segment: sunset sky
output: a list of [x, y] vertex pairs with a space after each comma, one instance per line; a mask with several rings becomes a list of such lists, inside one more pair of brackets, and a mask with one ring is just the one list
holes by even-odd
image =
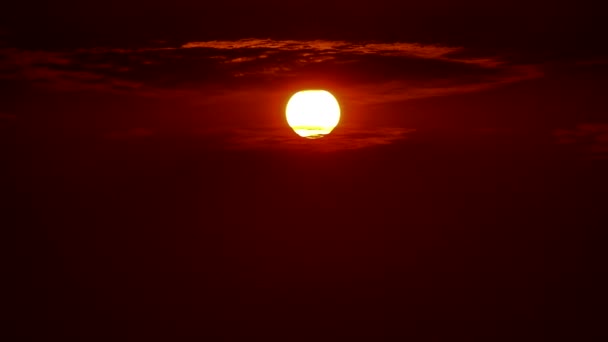
[[[6, 226], [10, 243], [8, 268], [14, 295], [9, 307], [12, 340], [119, 341], [503, 341], [603, 341], [606, 305], [604, 252], [608, 186], [608, 16], [598, 1], [315, 1], [73, 1], [4, 4], [0, 14], [0, 151], [6, 164]], [[302, 139], [286, 124], [285, 107], [292, 93], [308, 89], [327, 89], [339, 100], [342, 113], [339, 125], [323, 139]]]

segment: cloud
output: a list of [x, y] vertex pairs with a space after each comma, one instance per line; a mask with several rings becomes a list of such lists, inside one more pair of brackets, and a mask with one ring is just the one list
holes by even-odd
[[[399, 127], [368, 127], [340, 125], [330, 134], [321, 139], [307, 139], [297, 136], [288, 126], [244, 126], [237, 127], [233, 126], [217, 126], [195, 127], [191, 130], [181, 131], [180, 136], [200, 142], [201, 146], [212, 147], [218, 147], [223, 150], [244, 151], [303, 151], [327, 153], [342, 151], [355, 150], [377, 146], [387, 145], [407, 139], [415, 133], [415, 129]], [[120, 142], [125, 142], [151, 138], [153, 139], [171, 135], [162, 134], [160, 128], [135, 127], [108, 131], [101, 134], [100, 138]]]
[[[543, 75], [536, 67], [524, 66], [516, 66], [498, 75], [489, 75], [482, 77], [480, 76], [475, 82], [467, 83], [458, 78], [441, 80], [428, 84], [419, 84], [415, 82], [404, 80], [395, 80], [380, 84], [365, 84], [354, 88], [347, 94], [353, 103], [366, 104], [375, 104], [404, 101], [413, 99], [462, 94], [482, 91], [503, 85], [537, 78]], [[368, 94], [363, 97], [359, 94]]]
[[312, 140], [301, 138], [288, 128], [259, 127], [255, 129], [239, 129], [206, 131], [198, 132], [203, 136], [214, 136], [227, 148], [237, 150], [290, 150], [299, 149], [305, 151], [329, 152], [360, 149], [374, 146], [387, 145], [397, 141], [407, 139], [409, 134], [414, 133], [414, 129], [394, 127], [361, 128], [347, 127], [338, 127], [329, 135], [322, 139]]
[[361, 104], [385, 103], [425, 97], [451, 95], [484, 90], [489, 88], [542, 76], [541, 69], [536, 65], [513, 64], [498, 56], [483, 56], [464, 48], [401, 42], [358, 42], [323, 40], [295, 40], [244, 39], [231, 41], [190, 42], [177, 46], [171, 46], [128, 49], [122, 48], [97, 48], [66, 51], [37, 51], [14, 49], [1, 49], [0, 79], [28, 82], [30, 85], [65, 91], [82, 90], [124, 92], [142, 96], [165, 97], [176, 97], [202, 102], [200, 94], [205, 93], [205, 100], [215, 101], [219, 98], [231, 98], [226, 94], [238, 94], [249, 90], [262, 88], [267, 93], [284, 90], [287, 84], [339, 88], [341, 93]]
[[0, 58], [5, 62], [0, 65], [0, 79], [28, 82], [33, 85], [40, 85], [49, 87], [55, 90], [110, 90], [116, 88], [137, 88], [139, 83], [110, 76], [92, 68], [78, 68], [74, 67], [77, 61], [73, 54], [47, 51], [32, 51], [7, 48], [0, 50]]
[[243, 39], [234, 41], [221, 41], [191, 42], [182, 45], [181, 48], [204, 48], [222, 50], [255, 49], [262, 50], [293, 51], [310, 51], [330, 53], [372, 54], [377, 55], [404, 56], [413, 56], [423, 58], [446, 58], [448, 54], [461, 51], [461, 47], [447, 47], [435, 45], [425, 45], [413, 43], [358, 43], [343, 41], [315, 40], [283, 40], [261, 39]]
[[553, 135], [556, 139], [555, 142], [560, 145], [573, 146], [591, 159], [608, 159], [608, 123], [585, 123], [577, 125], [574, 129], [558, 129], [554, 130]]
[[453, 47], [437, 45], [401, 42], [383, 43], [364, 42], [360, 43], [343, 41], [313, 40], [283, 40], [261, 39], [242, 39], [234, 41], [222, 41], [190, 42], [182, 45], [181, 48], [202, 48], [222, 50], [241, 50], [245, 49], [287, 51], [307, 51], [325, 54], [343, 54], [389, 56], [414, 57], [426, 59], [434, 59], [479, 65], [489, 67], [495, 67], [502, 64], [501, 60], [496, 58], [466, 57], [459, 55], [466, 50], [462, 47]]

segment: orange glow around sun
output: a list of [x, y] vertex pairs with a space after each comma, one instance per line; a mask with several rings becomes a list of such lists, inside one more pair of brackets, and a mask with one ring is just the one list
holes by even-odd
[[286, 108], [286, 116], [288, 124], [296, 133], [302, 137], [312, 139], [323, 137], [331, 132], [337, 125], [340, 119], [340, 107], [335, 97], [327, 91], [323, 90], [306, 90], [298, 92], [291, 97]]

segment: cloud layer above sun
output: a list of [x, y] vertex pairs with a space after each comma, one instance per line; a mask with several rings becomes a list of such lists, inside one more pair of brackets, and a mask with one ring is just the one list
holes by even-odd
[[0, 72], [0, 78], [23, 81], [57, 90], [98, 90], [133, 93], [145, 96], [186, 96], [204, 89], [209, 98], [226, 96], [229, 92], [238, 90], [257, 91], [271, 91], [295, 84], [340, 87], [345, 95], [360, 103], [382, 103], [476, 91], [541, 76], [540, 69], [533, 65], [514, 64], [498, 56], [485, 56], [473, 53], [463, 48], [398, 42], [389, 43], [318, 40], [304, 41], [296, 40], [243, 39], [242, 40], [189, 42], [178, 46], [164, 46], [160, 45], [134, 49], [112, 48], [79, 49], [67, 51], [35, 51], [7, 48], [0, 50], [3, 62]]
[[[136, 48], [105, 47], [57, 50], [30, 50], [10, 47], [0, 48], [0, 81], [39, 93], [50, 92], [64, 94], [94, 94], [119, 97], [115, 106], [103, 105], [88, 109], [88, 116], [94, 111], [106, 116], [102, 121], [125, 122], [123, 127], [114, 127], [101, 135], [114, 140], [155, 136], [162, 130], [147, 123], [154, 114], [163, 117], [155, 122], [178, 122], [185, 109], [196, 113], [198, 126], [219, 117], [234, 118], [221, 121], [228, 129], [218, 136], [230, 148], [275, 148], [279, 145], [297, 149], [300, 143], [278, 128], [283, 122], [263, 112], [282, 112], [284, 101], [294, 92], [303, 89], [326, 89], [331, 91], [348, 110], [373, 105], [393, 104], [409, 100], [477, 92], [508, 84], [542, 77], [542, 65], [511, 60], [506, 56], [484, 53], [456, 46], [433, 45], [404, 42], [361, 42], [338, 40], [299, 40], [241, 39], [234, 40], [192, 41], [173, 45], [163, 42], [156, 42]], [[336, 130], [332, 147], [324, 146], [322, 150], [349, 149], [388, 144], [406, 138], [412, 127], [363, 127], [352, 124]], [[153, 111], [145, 112], [141, 107], [124, 115], [117, 113], [130, 101], [153, 103], [165, 101], [164, 108], [146, 104]], [[250, 127], [270, 125], [268, 129]], [[58, 105], [56, 112], [62, 112], [64, 108]], [[210, 134], [203, 129], [201, 134]], [[101, 108], [108, 108], [103, 114]]]

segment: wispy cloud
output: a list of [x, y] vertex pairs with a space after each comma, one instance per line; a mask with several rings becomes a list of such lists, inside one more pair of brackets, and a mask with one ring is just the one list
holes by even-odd
[[413, 43], [404, 43], [400, 42], [392, 43], [358, 43], [343, 41], [317, 40], [283, 40], [261, 39], [242, 39], [233, 41], [214, 41], [190, 42], [182, 45], [182, 48], [204, 48], [224, 50], [247, 49], [290, 51], [312, 51], [330, 53], [370, 54], [379, 55], [406, 56], [413, 56], [423, 58], [442, 58], [451, 53], [457, 52], [463, 49], [459, 47], [449, 47], [434, 45], [425, 45]]
[[0, 69], [0, 78], [27, 81], [34, 85], [49, 87], [58, 90], [99, 90], [127, 92], [147, 96], [184, 96], [208, 88], [207, 97], [224, 96], [237, 90], [264, 87], [268, 92], [285, 88], [285, 84], [304, 80], [306, 84], [322, 84], [329, 82], [359, 103], [381, 103], [433, 96], [441, 96], [480, 91], [489, 88], [542, 76], [540, 69], [537, 65], [521, 65], [510, 63], [499, 56], [486, 56], [474, 54], [466, 48], [401, 42], [359, 42], [320, 40], [297, 40], [241, 39], [243, 40], [190, 42], [179, 46], [155, 46], [133, 49], [109, 48], [78, 49], [71, 51], [34, 51], [14, 49], [1, 49], [0, 56], [4, 61]]
[[[505, 62], [497, 58], [487, 57], [461, 57], [457, 54], [466, 50], [462, 47], [453, 47], [437, 45], [400, 42], [385, 43], [337, 41], [321, 40], [283, 40], [261, 39], [242, 39], [233, 41], [217, 41], [189, 42], [180, 47], [185, 48], [202, 48], [222, 50], [240, 50], [245, 49], [287, 51], [307, 51], [324, 54], [341, 54], [391, 56], [412, 57], [427, 59], [434, 59], [458, 62], [490, 67], [497, 67]], [[260, 57], [268, 56], [264, 54]]]
[[[485, 77], [479, 77], [475, 82], [467, 83], [457, 78], [453, 79], [438, 80], [435, 82], [424, 84], [419, 84], [411, 81], [403, 80], [395, 80], [380, 84], [355, 86], [345, 95], [349, 97], [352, 103], [367, 104], [375, 104], [404, 101], [413, 99], [462, 94], [482, 91], [503, 85], [537, 78], [543, 75], [536, 67], [530, 66], [515, 66], [506, 71], [498, 75], [489, 75]], [[359, 94], [368, 94], [366, 97]]]
[[[146, 99], [164, 100], [169, 99], [180, 105], [208, 106], [202, 115], [214, 116], [213, 111], [220, 109], [225, 116], [245, 116], [243, 103], [279, 102], [292, 91], [305, 87], [330, 87], [340, 99], [351, 106], [361, 106], [396, 102], [422, 98], [470, 93], [543, 76], [539, 66], [512, 63], [497, 56], [478, 55], [463, 48], [400, 42], [392, 43], [314, 40], [310, 41], [256, 39], [231, 41], [190, 42], [179, 46], [155, 46], [131, 49], [117, 48], [78, 49], [70, 51], [34, 51], [12, 48], [0, 49], [0, 79], [18, 82], [55, 91], [77, 91], [110, 92]], [[381, 128], [352, 127], [340, 125], [331, 135], [313, 142], [299, 138], [288, 127], [251, 129], [231, 128], [224, 131], [200, 132], [204, 139], [231, 149], [298, 149], [328, 152], [363, 148], [391, 144], [409, 137], [413, 130], [405, 128]], [[114, 130], [103, 134], [103, 138], [118, 141], [155, 137], [161, 128], [146, 128], [145, 123], [137, 123], [132, 129]], [[248, 117], [248, 122], [255, 123], [257, 119]]]
[[582, 151], [587, 156], [593, 159], [608, 159], [608, 124], [604, 123], [587, 123], [577, 125], [574, 129], [558, 129], [553, 132], [557, 144], [574, 146]]
[[351, 150], [390, 144], [397, 141], [407, 139], [409, 135], [416, 130], [412, 129], [393, 127], [360, 128], [348, 127], [342, 127], [337, 129], [329, 135], [322, 139], [314, 140], [303, 139], [287, 128], [258, 127], [257, 129], [237, 129], [209, 132], [199, 132], [205, 136], [213, 135], [222, 142], [225, 147], [237, 150], [290, 150], [299, 149], [307, 151], [328, 152]]
[[33, 85], [41, 85], [50, 87], [56, 90], [110, 90], [116, 88], [138, 88], [140, 83], [115, 77], [99, 72], [98, 68], [75, 67], [78, 61], [74, 54], [58, 52], [21, 50], [13, 48], [6, 49], [0, 49], [0, 58], [5, 62], [0, 65], [0, 79], [26, 81]]

